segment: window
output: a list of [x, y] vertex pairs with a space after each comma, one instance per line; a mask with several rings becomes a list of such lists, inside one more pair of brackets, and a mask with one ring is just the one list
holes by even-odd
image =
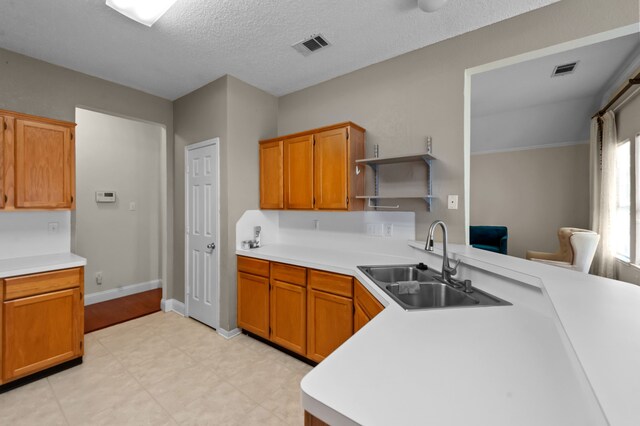
[[629, 262], [631, 258], [631, 232], [630, 228], [631, 222], [631, 144], [628, 140], [619, 144], [616, 149], [616, 204], [612, 227], [613, 233], [613, 239], [618, 257]]

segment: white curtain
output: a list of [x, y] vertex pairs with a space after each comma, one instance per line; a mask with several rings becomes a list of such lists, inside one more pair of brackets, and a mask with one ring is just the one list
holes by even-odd
[[601, 129], [599, 128], [598, 117], [593, 119], [591, 125], [590, 158], [590, 211], [591, 229], [601, 235], [600, 243], [591, 267], [591, 273], [610, 278], [616, 278], [615, 257], [615, 248], [612, 240], [613, 236], [613, 224], [616, 201], [616, 173], [615, 164], [617, 141], [615, 114], [610, 110], [601, 119]]

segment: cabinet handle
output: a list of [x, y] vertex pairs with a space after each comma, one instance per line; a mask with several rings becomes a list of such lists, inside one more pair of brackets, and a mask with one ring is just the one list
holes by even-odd
[[8, 197], [5, 193], [4, 198], [4, 203], [7, 203], [8, 201]]
[[74, 201], [74, 196], [71, 196], [71, 203], [75, 202]]

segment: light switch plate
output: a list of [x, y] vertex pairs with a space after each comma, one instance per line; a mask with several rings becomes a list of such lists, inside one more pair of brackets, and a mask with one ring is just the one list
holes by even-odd
[[448, 209], [452, 209], [457, 210], [458, 208], [458, 195], [449, 195], [448, 198]]

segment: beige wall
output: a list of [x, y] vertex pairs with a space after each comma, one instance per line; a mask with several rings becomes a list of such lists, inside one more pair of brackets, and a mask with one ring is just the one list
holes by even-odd
[[[163, 138], [163, 130], [161, 126], [112, 116], [81, 109], [76, 112], [78, 142], [76, 151], [77, 171], [76, 187], [77, 197], [76, 220], [76, 253], [89, 259], [85, 272], [85, 288], [87, 294], [116, 288], [122, 286], [161, 279], [160, 202], [160, 155]], [[117, 194], [117, 204], [100, 204], [95, 201], [96, 190], [114, 190]], [[103, 272], [103, 284], [98, 286], [94, 277], [97, 271]], [[129, 202], [137, 203], [134, 211], [129, 210]]]
[[[236, 327], [236, 269], [235, 246], [235, 223], [246, 210], [259, 208], [258, 140], [275, 136], [277, 123], [277, 98], [230, 76], [225, 76], [175, 101], [174, 105], [175, 131], [175, 192], [175, 235], [184, 235], [184, 146], [216, 137], [220, 137], [221, 185], [220, 247], [221, 251], [221, 295], [220, 326], [227, 331]], [[184, 238], [176, 239], [174, 263], [175, 282], [173, 298], [184, 301]]]
[[585, 144], [562, 147], [535, 149], [498, 153], [472, 155], [470, 165], [471, 196], [470, 211], [470, 225], [490, 225], [507, 226], [509, 230], [508, 253], [513, 256], [524, 257], [527, 250], [554, 252], [558, 249], [557, 230], [561, 227], [589, 228], [589, 145]]
[[[75, 122], [75, 109], [79, 107], [160, 124], [165, 127], [167, 151], [172, 154], [173, 146], [173, 106], [171, 101], [151, 95], [110, 82], [57, 66], [6, 50], [0, 48], [0, 108]], [[166, 220], [168, 224], [173, 224], [173, 155], [166, 157], [167, 183], [167, 193], [163, 195], [168, 199], [167, 216]], [[171, 260], [173, 256], [173, 226], [167, 228], [167, 258]], [[172, 262], [168, 261], [165, 266], [167, 270], [167, 286], [171, 295], [172, 279]], [[72, 213], [72, 236], [71, 249], [75, 250], [75, 236], [73, 231], [76, 215]], [[81, 144], [83, 140], [78, 140], [76, 144]]]
[[[432, 135], [434, 143], [434, 154], [438, 159], [434, 164], [434, 192], [438, 199], [432, 212], [427, 213], [423, 203], [404, 204], [403, 207], [416, 211], [417, 238], [425, 238], [428, 224], [435, 219], [444, 219], [450, 225], [452, 242], [464, 242], [464, 202], [463, 109], [464, 71], [468, 68], [637, 22], [639, 14], [638, 0], [617, 0], [613, 8], [611, 3], [597, 0], [564, 0], [552, 5], [389, 60], [279, 98], [278, 133], [284, 134], [346, 120], [351, 120], [367, 128], [367, 153], [371, 156], [373, 144], [380, 144], [382, 155], [418, 152], [424, 150], [424, 136]], [[460, 200], [459, 210], [447, 210], [446, 205], [447, 194], [459, 194]]]

